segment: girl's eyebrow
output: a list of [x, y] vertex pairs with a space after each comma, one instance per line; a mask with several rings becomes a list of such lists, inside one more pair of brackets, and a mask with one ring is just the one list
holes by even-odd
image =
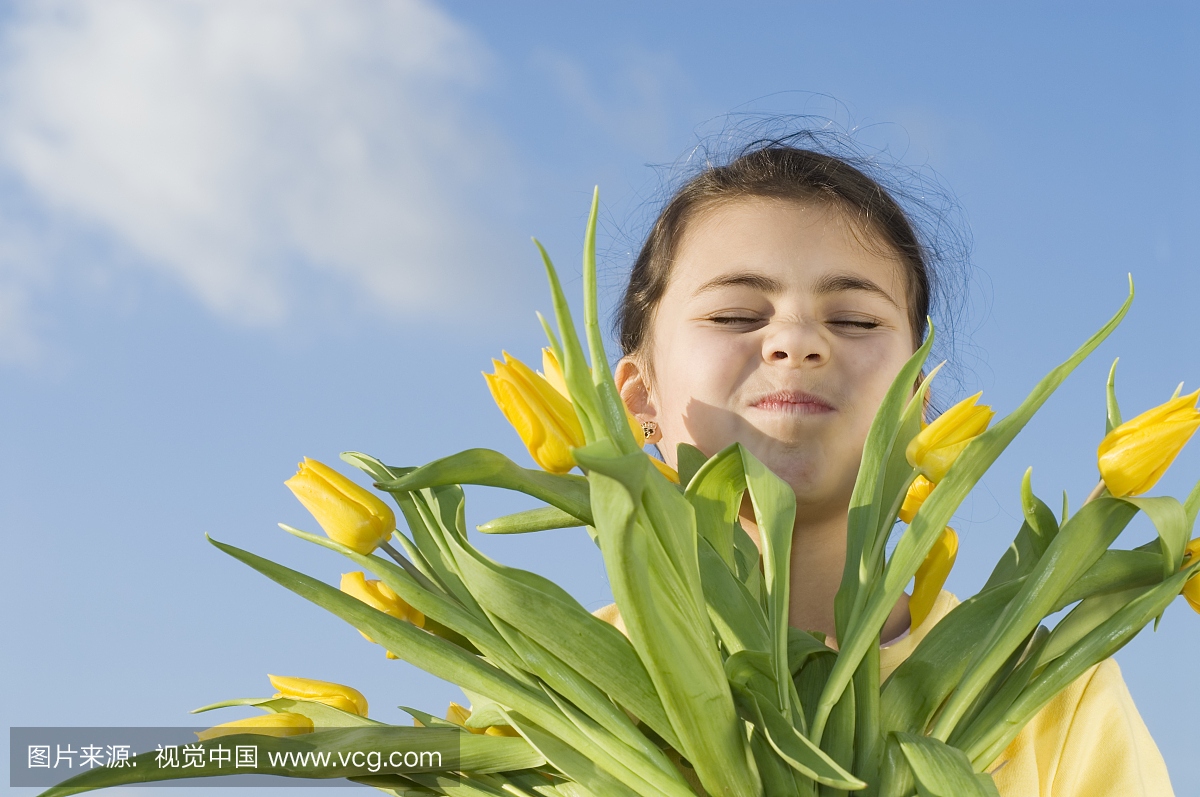
[[843, 273], [836, 273], [823, 275], [816, 283], [813, 288], [815, 294], [820, 295], [848, 291], [860, 291], [881, 297], [894, 306], [899, 307], [893, 297], [874, 282], [861, 276]]
[[[746, 271], [721, 275], [702, 284], [693, 294], [695, 296], [724, 287], [748, 287], [759, 291], [768, 296], [773, 296], [784, 292], [785, 288], [782, 282], [768, 275]], [[865, 292], [879, 297], [898, 307], [897, 303], [889, 293], [872, 281], [861, 276], [845, 273], [824, 274], [813, 286], [813, 293], [820, 295], [850, 291]]]
[[703, 284], [694, 292], [694, 296], [724, 287], [746, 287], [755, 289], [769, 296], [778, 295], [784, 291], [784, 286], [782, 282], [772, 277], [756, 272], [736, 272], [719, 276]]

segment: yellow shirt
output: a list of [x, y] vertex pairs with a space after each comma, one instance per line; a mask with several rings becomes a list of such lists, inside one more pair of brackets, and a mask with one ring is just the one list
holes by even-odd
[[[1174, 797], [1164, 761], [1134, 705], [1116, 662], [1110, 658], [1089, 669], [1043, 708], [1014, 739], [991, 770], [1001, 797]], [[919, 627], [880, 649], [881, 680], [886, 679], [913, 651], [932, 627], [960, 603], [955, 596], [943, 589], [926, 619]], [[626, 632], [614, 603], [595, 612], [596, 616]]]
[[[1172, 797], [1173, 793], [1165, 763], [1137, 710], [1115, 660], [1109, 658], [1091, 668], [1049, 702], [1018, 735], [992, 767], [993, 778], [1002, 797]], [[880, 650], [881, 678], [886, 679], [913, 651], [930, 629], [959, 603], [955, 596], [943, 590], [936, 600], [928, 618], [918, 628]]]

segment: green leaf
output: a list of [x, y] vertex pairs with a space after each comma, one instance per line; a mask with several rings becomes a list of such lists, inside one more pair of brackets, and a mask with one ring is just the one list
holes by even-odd
[[491, 534], [515, 534], [576, 527], [584, 525], [583, 521], [573, 515], [553, 506], [546, 506], [499, 517], [475, 527], [482, 533]]
[[677, 444], [677, 460], [680, 483], [687, 487], [695, 475], [704, 465], [708, 458], [698, 448], [686, 443]]
[[446, 538], [458, 535], [458, 530], [444, 526], [444, 514], [442, 504], [448, 502], [461, 506], [464, 500], [461, 488], [456, 485], [445, 485], [414, 493], [393, 492], [393, 496], [400, 507], [412, 534], [412, 538], [423, 559], [433, 571], [439, 584], [462, 605], [477, 615], [482, 614], [470, 589], [464, 582], [453, 561]]
[[[653, 681], [681, 745], [675, 748], [694, 765], [699, 778], [709, 792], [731, 796], [760, 794], [757, 772], [750, 768], [750, 756], [707, 617], [698, 566], [691, 507], [674, 486], [648, 472], [650, 466], [645, 456], [602, 456], [602, 448], [589, 446], [578, 461], [587, 463], [600, 542], [612, 588], [631, 640]], [[692, 554], [688, 562], [687, 547], [690, 541]], [[642, 506], [649, 503], [653, 515]]]
[[1105, 436], [1122, 423], [1122, 418], [1115, 392], [1115, 373], [1119, 357], [1113, 361], [1106, 383], [1106, 423]]
[[881, 693], [881, 726], [884, 733], [895, 731], [923, 734], [935, 712], [958, 683], [966, 669], [969, 659], [966, 653], [973, 650], [1020, 588], [1021, 582], [1011, 581], [984, 590], [961, 603], [931, 628], [912, 653], [891, 675], [884, 684]]
[[[857, 716], [857, 697], [854, 680], [852, 681], [830, 714], [821, 745], [822, 749], [841, 767], [847, 771], [851, 770], [855, 763], [855, 743], [857, 732], [856, 724]], [[827, 797], [826, 790], [822, 789], [822, 797]], [[869, 654], [863, 661], [871, 660]]]
[[1136, 587], [1128, 590], [1092, 596], [1082, 601], [1065, 616], [1053, 629], [1045, 646], [1038, 656], [1039, 662], [1043, 665], [1062, 655], [1081, 639], [1101, 624], [1109, 619], [1134, 598], [1146, 591], [1149, 587]]
[[1187, 523], [1189, 537], [1195, 526], [1197, 518], [1200, 514], [1200, 481], [1198, 481], [1189, 494], [1184, 504], [1184, 506], [1187, 516]]
[[585, 327], [592, 367], [592, 381], [596, 388], [601, 414], [609, 436], [616, 444], [619, 451], [624, 454], [642, 451], [640, 442], [635, 440], [626, 418], [626, 408], [618, 393], [605, 351], [598, 310], [595, 242], [599, 203], [599, 187], [594, 190], [592, 204], [587, 224], [583, 250], [583, 280]]
[[534, 239], [534, 243], [540, 253], [547, 275], [560, 336], [562, 357], [560, 361], [568, 388], [587, 441], [593, 442], [601, 438], [604, 422], [600, 407], [600, 400], [571, 315], [569, 306], [553, 263], [541, 243]]
[[767, 619], [772, 645], [770, 652], [779, 690], [778, 699], [785, 716], [792, 716], [786, 685], [790, 677], [787, 656], [791, 552], [796, 512], [796, 495], [789, 485], [773, 473], [738, 443], [747, 491], [750, 495], [758, 529], [763, 559], [767, 601]]
[[686, 484], [685, 496], [695, 512], [697, 531], [710, 545], [731, 570], [734, 566], [734, 528], [738, 523], [743, 494], [746, 490], [746, 481], [740, 445], [734, 443], [703, 463]]
[[737, 577], [745, 586], [750, 595], [760, 602], [765, 604], [761, 562], [761, 552], [756, 544], [739, 524], [734, 530], [734, 554]]
[[1085, 505], [1064, 525], [1014, 597], [974, 653], [958, 688], [950, 698], [934, 726], [931, 736], [945, 740], [983, 688], [1007, 658], [1052, 610], [1058, 600], [1074, 581], [1095, 563], [1133, 517], [1136, 508], [1127, 503], [1103, 496]]
[[485, 609], [530, 637], [636, 715], [665, 739], [675, 742], [676, 737], [649, 675], [631, 644], [617, 629], [592, 615], [557, 584], [536, 574], [499, 564], [477, 552], [460, 547], [455, 556]]
[[[431, 766], [438, 759], [430, 759], [428, 770], [458, 769], [487, 772], [529, 768], [542, 765], [546, 759], [522, 739], [475, 735], [462, 731], [377, 725], [368, 727], [323, 729], [299, 736], [281, 737], [249, 733], [229, 735], [195, 744], [205, 751], [202, 765], [194, 767], [158, 767], [154, 751], [132, 756], [128, 765], [119, 768], [99, 767], [85, 771], [43, 792], [41, 797], [54, 797], [114, 786], [234, 774], [229, 765], [211, 759], [206, 751], [219, 745], [231, 751], [236, 745], [255, 745], [258, 749], [258, 774], [315, 779], [332, 779], [372, 775], [365, 763], [356, 767], [352, 762], [340, 763], [337, 753], [350, 754], [356, 751], [380, 751], [384, 763], [392, 750], [400, 750], [441, 754], [436, 766]], [[271, 765], [270, 753], [330, 752], [329, 764], [298, 766], [292, 761], [287, 765]], [[454, 747], [460, 748], [458, 760], [447, 759]]]
[[809, 659], [818, 654], [834, 654], [833, 650], [825, 645], [823, 641], [812, 634], [790, 626], [788, 632], [788, 654], [789, 668], [793, 676], [799, 672]]
[[[1132, 292], [1120, 309], [1109, 321], [1069, 358], [1043, 378], [1020, 405], [1010, 414], [967, 446], [935, 490], [931, 494], [899, 541], [891, 558], [886, 565], [882, 582], [875, 585], [860, 615], [856, 617], [848, 634], [838, 640], [843, 645], [838, 661], [821, 698], [813, 728], [814, 739], [819, 739], [828, 715], [871, 645], [878, 644], [878, 636], [901, 593], [939, 538], [954, 512], [977, 482], [1034, 414], [1065, 379], [1115, 328], [1127, 311], [1132, 300]], [[990, 673], [979, 682], [986, 683]]]
[[766, 651], [742, 650], [729, 656], [724, 663], [725, 672], [730, 682], [751, 690], [774, 707], [776, 711], [782, 711], [782, 706], [778, 699], [778, 689], [770, 655]]
[[474, 778], [456, 775], [412, 773], [406, 776], [375, 777], [355, 779], [355, 781], [389, 793], [404, 795], [416, 794], [423, 795], [447, 795], [452, 794], [456, 797], [509, 797], [511, 793]]
[[772, 647], [766, 617], [761, 607], [745, 586], [729, 569], [705, 538], [698, 541], [698, 555], [701, 577], [709, 619], [729, 654], [746, 649], [768, 653]]
[[970, 762], [962, 751], [931, 738], [912, 734], [896, 733], [901, 750], [913, 772], [919, 797], [999, 797], [999, 793], [989, 775], [977, 775], [972, 769]]
[[337, 552], [369, 571], [395, 592], [403, 600], [425, 615], [466, 638], [493, 661], [519, 680], [532, 684], [520, 674], [521, 661], [482, 613], [471, 612], [455, 601], [441, 594], [432, 592], [419, 585], [407, 571], [381, 557], [360, 554], [325, 537], [284, 526], [285, 530], [297, 537]]
[[402, 710], [427, 727], [458, 729], [461, 727], [457, 724], [420, 710], [406, 706], [397, 706]]
[[750, 747], [763, 784], [763, 794], [772, 797], [817, 797], [817, 784], [794, 769], [783, 760], [771, 745], [761, 727], [754, 725], [754, 719], [752, 714], [748, 720], [748, 728], [753, 728], [750, 737]]
[[422, 466], [399, 478], [379, 480], [378, 487], [389, 492], [411, 492], [425, 488], [447, 485], [473, 484], [513, 490], [533, 496], [572, 515], [586, 524], [592, 524], [586, 479], [569, 474], [561, 475], [521, 467], [500, 453], [489, 449], [470, 449]]
[[836, 735], [831, 729], [826, 736], [826, 749], [832, 753], [835, 759], [852, 766], [856, 775], [868, 782], [876, 782], [878, 769], [883, 749], [883, 740], [881, 731], [880, 680], [880, 650], [876, 647], [868, 651], [854, 677], [852, 687], [855, 699], [852, 723], [853, 737], [850, 754], [843, 757], [836, 754]]
[[1181, 567], [1190, 529], [1186, 510], [1178, 500], [1172, 497], [1126, 497], [1122, 500], [1135, 506], [1148, 516], [1158, 532], [1162, 553], [1163, 578], [1169, 577]]
[[[1161, 554], [1156, 551], [1128, 550], [1107, 550], [1088, 570], [1073, 583], [1054, 605], [1053, 611], [1057, 611], [1071, 604], [1095, 595], [1125, 590], [1134, 587], [1159, 583], [1162, 579]], [[1151, 544], [1157, 549], [1159, 543], [1155, 541]]]
[[[214, 545], [296, 593], [332, 612], [375, 640], [402, 659], [471, 691], [481, 694], [533, 720], [567, 744], [596, 756], [599, 752], [594, 743], [575, 726], [548, 697], [527, 687], [517, 680], [456, 646], [375, 609], [315, 579], [235, 547], [209, 539]], [[628, 770], [623, 763], [604, 760], [601, 765], [611, 766], [622, 774]]]
[[1058, 531], [1059, 527], [1057, 520], [1047, 505], [1033, 494], [1031, 486], [1032, 468], [1028, 468], [1022, 480], [1021, 496], [1024, 521], [1016, 537], [993, 571], [985, 585], [985, 589], [1006, 581], [1025, 575], [1034, 567]]
[[576, 781], [598, 797], [655, 797], [656, 793], [649, 784], [645, 784], [644, 790], [635, 790], [603, 768], [592, 758], [559, 739], [555, 734], [542, 728], [530, 719], [515, 711], [506, 713], [509, 724], [516, 728], [525, 740], [556, 768], [568, 777]]
[[952, 746], [961, 748], [965, 746], [963, 740], [971, 738], [982, 729], [993, 727], [1000, 719], [1040, 669], [1041, 654], [1051, 634], [1045, 627], [1039, 625], [1024, 644], [1012, 653], [1006, 663], [993, 677], [986, 690], [979, 695], [967, 716], [960, 722], [948, 741]]
[[925, 341], [906, 363], [891, 384], [873, 420], [865, 445], [849, 509], [847, 536], [847, 558], [840, 587], [835, 598], [836, 631], [839, 638], [844, 640], [854, 607], [861, 605], [864, 596], [860, 594], [871, 574], [863, 571], [863, 562], [877, 546], [875, 538], [881, 525], [879, 504], [892, 452], [913, 392], [913, 387], [929, 353], [934, 337], [932, 325]]
[[563, 722], [560, 714], [547, 698], [489, 663], [453, 644], [426, 632], [409, 623], [394, 618], [322, 582], [246, 551], [210, 538], [212, 544], [297, 594], [340, 617], [402, 659], [437, 676], [536, 717], [558, 730]]
[[766, 739], [778, 755], [793, 768], [820, 783], [842, 789], [855, 790], [865, 788], [867, 784], [855, 777], [840, 766], [827, 754], [793, 728], [792, 723], [764, 698], [755, 692], [735, 683], [732, 689], [739, 706], [754, 716], [756, 727], [764, 733]]
[[1176, 598], [1186, 583], [1200, 568], [1199, 562], [1187, 567], [1162, 583], [1143, 592], [1069, 648], [1067, 652], [1055, 659], [1025, 688], [1000, 721], [971, 740], [963, 739], [964, 750], [978, 770], [989, 766], [1036, 713], [1064, 688], [1091, 667], [1112, 655], [1134, 637], [1153, 618], [1161, 614], [1168, 604]]
[[695, 797], [680, 773], [671, 763], [661, 750], [639, 734], [639, 739], [636, 749], [624, 743], [601, 727], [582, 711], [547, 689], [548, 694], [563, 713], [609, 760], [603, 762], [602, 766], [610, 772], [619, 773], [623, 782], [640, 791], [643, 783], [651, 789], [649, 793], [663, 797]]

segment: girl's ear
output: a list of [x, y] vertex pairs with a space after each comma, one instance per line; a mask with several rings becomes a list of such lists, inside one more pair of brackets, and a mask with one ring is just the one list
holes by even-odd
[[614, 378], [620, 397], [628, 409], [639, 421], [657, 423], [657, 410], [651, 394], [647, 370], [635, 357], [627, 355], [618, 362], [614, 374]]

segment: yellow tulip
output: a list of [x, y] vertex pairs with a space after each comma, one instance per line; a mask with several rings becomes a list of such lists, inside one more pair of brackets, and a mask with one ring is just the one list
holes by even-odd
[[954, 564], [958, 548], [958, 537], [953, 528], [947, 526], [939, 539], [916, 572], [913, 592], [909, 602], [910, 628], [916, 630], [928, 616]]
[[366, 717], [368, 713], [368, 705], [365, 697], [359, 691], [344, 685], [318, 680], [296, 677], [267, 675], [272, 684], [278, 691], [273, 697], [278, 698], [285, 698], [318, 702], [346, 712]]
[[988, 405], [975, 405], [981, 393], [977, 393], [955, 405], [926, 427], [910, 442], [906, 450], [906, 457], [909, 463], [934, 483], [940, 481], [960, 454], [973, 439], [984, 432], [995, 413]]
[[[1181, 593], [1195, 612], [1200, 613], [1200, 575], [1190, 578]], [[1186, 547], [1182, 567], [1191, 564], [1196, 556], [1200, 554], [1200, 537], [1190, 541]]]
[[[560, 365], [552, 349], [547, 347], [542, 350], [543, 376], [552, 387], [570, 401], [570, 394]], [[636, 441], [644, 441], [645, 434], [640, 421], [626, 407], [625, 412], [627, 422]], [[650, 458], [655, 468], [670, 481], [677, 484], [680, 482], [678, 473], [665, 463], [651, 456]]]
[[934, 488], [935, 484], [922, 475], [918, 475], [907, 492], [899, 512], [900, 519], [906, 523], [911, 523], [915, 515]]
[[195, 734], [200, 742], [228, 735], [250, 733], [281, 737], [298, 735], [313, 732], [314, 726], [312, 720], [305, 716], [290, 712], [276, 712], [252, 717], [221, 724]]
[[472, 728], [464, 725], [471, 715], [470, 710], [455, 702], [450, 702], [447, 713], [446, 720], [462, 727], [473, 734], [512, 737], [519, 737], [519, 733], [509, 725], [489, 726], [485, 728]]
[[1188, 395], [1177, 397], [1130, 420], [1113, 429], [1103, 440], [1098, 449], [1098, 464], [1104, 482], [1111, 495], [1118, 497], [1141, 495], [1151, 489], [1161, 477], [1200, 425], [1200, 412], [1196, 408], [1197, 399], [1200, 395], [1199, 391]]
[[513, 425], [536, 463], [545, 470], [554, 473], [566, 473], [576, 465], [570, 450], [585, 444], [582, 428], [571, 401], [552, 386], [546, 377], [536, 373], [518, 360], [504, 352], [504, 362], [493, 360], [495, 374], [483, 374], [493, 397], [508, 421]]
[[[341, 591], [395, 618], [409, 622], [419, 627], [424, 627], [425, 621], [424, 615], [404, 601], [384, 583], [378, 580], [367, 580], [362, 571], [342, 574], [340, 585]], [[399, 657], [387, 650], [387, 658], [394, 659]], [[374, 644], [373, 639], [366, 634], [360, 631], [363, 637]]]
[[321, 462], [306, 458], [298, 466], [298, 472], [285, 483], [315, 518], [329, 538], [364, 555], [370, 554], [379, 544], [388, 540], [395, 529], [395, 516], [391, 509], [377, 496]]

